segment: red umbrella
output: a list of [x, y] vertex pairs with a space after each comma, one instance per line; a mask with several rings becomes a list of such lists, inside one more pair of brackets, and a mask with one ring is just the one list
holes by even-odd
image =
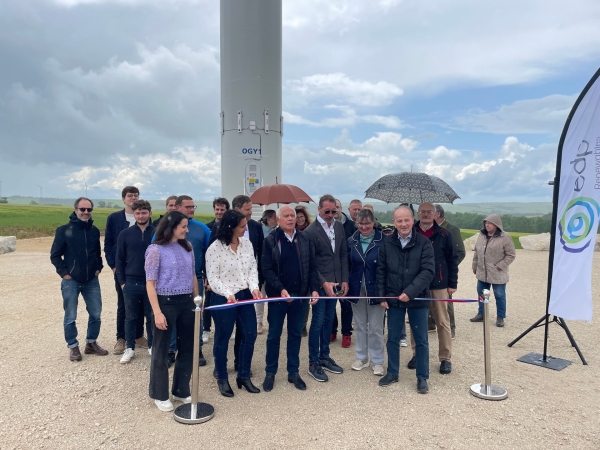
[[314, 202], [303, 190], [296, 186], [285, 184], [274, 184], [272, 185], [264, 186], [256, 190], [250, 197], [253, 204], [265, 205], [279, 203], [287, 204], [291, 203], [308, 202]]

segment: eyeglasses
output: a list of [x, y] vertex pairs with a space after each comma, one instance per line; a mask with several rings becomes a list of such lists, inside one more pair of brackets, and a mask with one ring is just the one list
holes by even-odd
[[335, 209], [333, 210], [324, 210], [323, 213], [327, 215], [332, 214], [336, 214], [337, 212], [337, 210]]
[[194, 205], [190, 206], [186, 206], [183, 208], [187, 209], [191, 209], [196, 210], [197, 206], [193, 206]]
[[90, 214], [93, 210], [93, 208], [79, 208], [77, 209], [81, 212], [90, 212]]
[[421, 211], [418, 211], [418, 214], [434, 214], [435, 211], [429, 210], [425, 210]]
[[125, 197], [128, 198], [139, 198], [139, 194], [133, 193], [127, 193]]

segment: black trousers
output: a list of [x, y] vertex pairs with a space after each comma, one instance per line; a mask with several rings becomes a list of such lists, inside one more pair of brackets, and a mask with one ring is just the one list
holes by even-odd
[[[116, 339], [126, 339], [125, 332], [125, 323], [126, 311], [124, 295], [118, 280], [116, 273], [114, 273], [115, 287], [118, 299], [117, 310]], [[141, 338], [144, 334], [144, 307], [143, 303], [140, 303], [136, 322], [136, 330], [135, 339]]]
[[158, 296], [160, 308], [167, 321], [167, 330], [161, 330], [154, 326], [149, 389], [150, 398], [162, 401], [169, 399], [169, 391], [168, 387], [169, 377], [167, 362], [167, 357], [173, 328], [176, 326], [178, 352], [176, 357], [173, 378], [172, 394], [179, 397], [184, 398], [190, 395], [190, 382], [193, 366], [194, 326], [195, 316], [193, 311], [195, 307], [191, 293], [177, 296]]

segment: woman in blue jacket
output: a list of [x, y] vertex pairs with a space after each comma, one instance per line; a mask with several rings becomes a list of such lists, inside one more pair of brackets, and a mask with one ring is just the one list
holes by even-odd
[[376, 276], [376, 270], [379, 248], [383, 239], [381, 231], [374, 229], [375, 217], [370, 210], [362, 209], [357, 216], [356, 223], [358, 230], [347, 240], [349, 260], [349, 289], [348, 296], [359, 296], [364, 298], [358, 299], [348, 299], [352, 302], [352, 306], [356, 335], [356, 344], [355, 348], [356, 360], [351, 367], [357, 371], [369, 366], [369, 356], [374, 375], [383, 376], [384, 350], [384, 340], [383, 331], [385, 310], [377, 301], [373, 301], [368, 297], [377, 295]]

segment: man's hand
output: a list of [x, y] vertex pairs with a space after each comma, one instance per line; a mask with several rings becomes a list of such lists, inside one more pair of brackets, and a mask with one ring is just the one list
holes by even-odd
[[453, 288], [448, 288], [447, 291], [448, 291], [448, 295], [450, 296], [456, 292], [458, 290]]
[[256, 299], [257, 300], [262, 298], [262, 294], [261, 294], [260, 290], [256, 289], [252, 291], [253, 300], [254, 299]]
[[386, 309], [389, 309], [389, 306], [387, 301], [383, 301], [379, 303], [380, 306]]
[[348, 282], [342, 282], [341, 287], [342, 287], [342, 291], [341, 296], [346, 296], [349, 290], [349, 287]]
[[70, 280], [72, 277], [71, 276], [67, 274], [68, 275], [66, 275], [62, 278], [65, 280]]
[[311, 295], [312, 298], [309, 301], [309, 305], [313, 305], [317, 303], [319, 300], [319, 295], [317, 291], [313, 291]]
[[[287, 290], [285, 289], [283, 289], [280, 296], [283, 297], [290, 297], [290, 296]], [[288, 301], [285, 301], [289, 303], [293, 301], [294, 300], [286, 300]]]
[[338, 283], [330, 282], [324, 282], [322, 286], [325, 292], [328, 297], [336, 297], [336, 295], [333, 290], [334, 287], [338, 285]]
[[155, 314], [155, 327], [161, 330], [167, 330], [167, 322], [165, 317], [163, 313], [162, 312], [156, 313]]
[[405, 293], [402, 293], [398, 298], [399, 300], [403, 302], [407, 302], [411, 300], [410, 299]]

